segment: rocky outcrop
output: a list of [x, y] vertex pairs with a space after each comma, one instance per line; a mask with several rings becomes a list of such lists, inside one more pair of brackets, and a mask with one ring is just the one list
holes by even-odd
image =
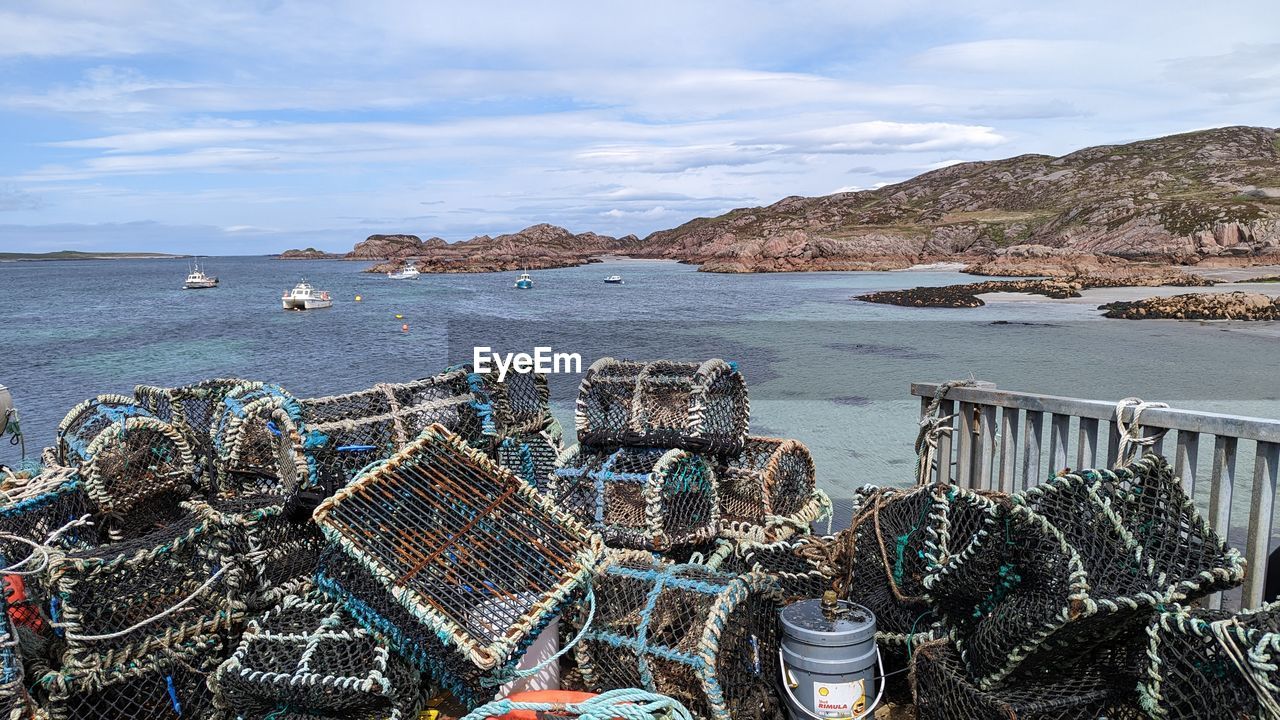
[[1260, 262], [1280, 260], [1280, 203], [1270, 190], [1280, 186], [1280, 136], [1273, 128], [1227, 127], [1120, 145], [1088, 148], [1060, 157], [1025, 155], [998, 161], [957, 164], [879, 189], [808, 198], [791, 196], [766, 207], [736, 209], [716, 218], [702, 218], [648, 236], [638, 254], [701, 264], [703, 270], [726, 272], [843, 269], [886, 269], [945, 260], [972, 259], [979, 270], [1060, 275], [1106, 267], [1113, 260], [1185, 263], [1220, 257], [1250, 258]]
[[1117, 302], [1099, 306], [1107, 318], [1140, 319], [1234, 320], [1280, 320], [1280, 298], [1260, 293], [1229, 292], [1225, 293], [1203, 293], [1149, 298], [1134, 302]]
[[417, 235], [403, 234], [375, 234], [356, 244], [353, 250], [345, 255], [346, 259], [378, 260], [403, 259], [421, 256], [433, 250], [448, 246], [443, 239], [436, 237], [423, 241]]
[[302, 249], [290, 249], [285, 251], [278, 256], [281, 259], [334, 259], [341, 258], [341, 255], [325, 252], [312, 247]]
[[[465, 241], [450, 243], [434, 238], [417, 245], [413, 253], [395, 257], [412, 258], [421, 272], [461, 273], [530, 270], [575, 266], [598, 261], [599, 256], [628, 253], [641, 241], [634, 235], [617, 238], [589, 232], [575, 234], [561, 227], [548, 224], [538, 224], [513, 233], [496, 236], [481, 235]], [[395, 260], [370, 267], [368, 272], [385, 272], [400, 267], [404, 260]], [[409, 238], [414, 236], [374, 236]]]
[[914, 307], [949, 308], [967, 308], [983, 306], [985, 302], [978, 296], [986, 293], [1005, 292], [1036, 294], [1056, 299], [1081, 297], [1081, 290], [1105, 287], [1133, 287], [1171, 285], [1180, 286], [1211, 286], [1213, 282], [1203, 278], [1175, 271], [1122, 277], [1096, 276], [1083, 276], [1030, 280], [1003, 280], [937, 287], [924, 287], [876, 292], [853, 297], [858, 301]]

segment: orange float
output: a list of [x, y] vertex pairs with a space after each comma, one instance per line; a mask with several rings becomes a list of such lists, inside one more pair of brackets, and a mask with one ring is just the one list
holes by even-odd
[[[597, 693], [566, 690], [534, 690], [514, 693], [504, 698], [512, 702], [519, 703], [544, 703], [565, 705], [583, 702], [597, 696]], [[567, 717], [568, 713], [540, 712], [529, 710], [514, 710], [494, 718], [490, 720], [541, 720], [549, 715], [561, 715]]]

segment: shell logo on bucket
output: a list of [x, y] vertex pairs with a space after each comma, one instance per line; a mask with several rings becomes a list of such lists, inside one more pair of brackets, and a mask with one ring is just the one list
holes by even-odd
[[850, 718], [865, 711], [865, 680], [859, 680], [851, 683], [814, 683], [814, 698], [816, 714], [823, 717], [836, 718]]

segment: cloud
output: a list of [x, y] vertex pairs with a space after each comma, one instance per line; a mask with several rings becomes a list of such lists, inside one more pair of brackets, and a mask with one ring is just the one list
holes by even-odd
[[796, 153], [872, 154], [898, 152], [948, 151], [962, 148], [991, 147], [1002, 144], [1006, 139], [994, 131], [992, 127], [941, 123], [905, 123], [881, 121], [870, 121], [817, 129], [784, 135], [776, 140], [783, 152]]
[[1003, 38], [939, 45], [916, 55], [909, 61], [916, 67], [943, 70], [950, 73], [977, 72], [983, 73], [1032, 72], [1047, 68], [1073, 67], [1080, 60], [1096, 55], [1103, 47], [1100, 43], [1087, 40], [1066, 40], [1031, 38]]
[[39, 209], [44, 205], [40, 197], [17, 189], [8, 189], [0, 187], [0, 212], [34, 210]]

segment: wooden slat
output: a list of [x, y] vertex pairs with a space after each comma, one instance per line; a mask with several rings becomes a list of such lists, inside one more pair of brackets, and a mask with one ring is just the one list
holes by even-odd
[[1195, 492], [1199, 441], [1199, 433], [1187, 431], [1178, 431], [1176, 437], [1174, 472], [1181, 479], [1184, 489], [1190, 497], [1194, 497]]
[[1098, 464], [1098, 434], [1099, 420], [1092, 418], [1081, 418], [1079, 422], [1076, 461], [1076, 469], [1096, 468]]
[[1027, 411], [1024, 428], [1022, 460], [1022, 488], [1025, 489], [1039, 484], [1043, 478], [1040, 469], [1043, 426], [1043, 413], [1036, 411]]
[[[937, 468], [937, 480], [944, 483], [952, 481], [952, 440], [950, 435], [945, 433], [938, 436], [936, 460]], [[944, 399], [940, 401], [938, 413], [940, 417], [946, 417], [954, 412], [954, 401]]]
[[1002, 428], [1000, 440], [1000, 455], [998, 479], [998, 488], [1001, 492], [1014, 493], [1017, 475], [1016, 468], [1016, 460], [1020, 427], [1021, 411], [1015, 408], [1003, 408], [1002, 413]]
[[1280, 444], [1270, 443], [1258, 443], [1255, 456], [1253, 482], [1247, 539], [1246, 556], [1248, 568], [1242, 600], [1243, 608], [1253, 608], [1262, 605], [1267, 569], [1267, 562], [1270, 552], [1277, 474], [1280, 463]]
[[1068, 466], [1067, 454], [1068, 438], [1071, 416], [1055, 414], [1051, 417], [1050, 436], [1050, 457], [1051, 463], [1050, 474], [1055, 474]]
[[974, 421], [974, 405], [970, 403], [960, 402], [958, 412], [958, 436], [956, 441], [957, 455], [956, 485], [965, 488], [975, 488], [973, 466], [975, 439], [974, 433], [977, 427]]
[[978, 481], [974, 486], [987, 490], [995, 489], [995, 468], [997, 460], [997, 410], [995, 406], [986, 405], [979, 408], [979, 418], [980, 426], [976, 444], [975, 469], [978, 474]]
[[[1231, 524], [1231, 514], [1236, 472], [1236, 458], [1238, 439], [1231, 437], [1219, 436], [1215, 438], [1211, 473], [1209, 513], [1208, 520], [1211, 526], [1223, 540], [1228, 540]], [[1215, 593], [1209, 597], [1209, 608], [1220, 609], [1222, 605], [1221, 593]]]
[[1119, 445], [1121, 436], [1119, 428], [1116, 422], [1112, 421], [1106, 423], [1107, 429], [1107, 439], [1106, 464], [1108, 468], [1114, 467], [1118, 460]]

